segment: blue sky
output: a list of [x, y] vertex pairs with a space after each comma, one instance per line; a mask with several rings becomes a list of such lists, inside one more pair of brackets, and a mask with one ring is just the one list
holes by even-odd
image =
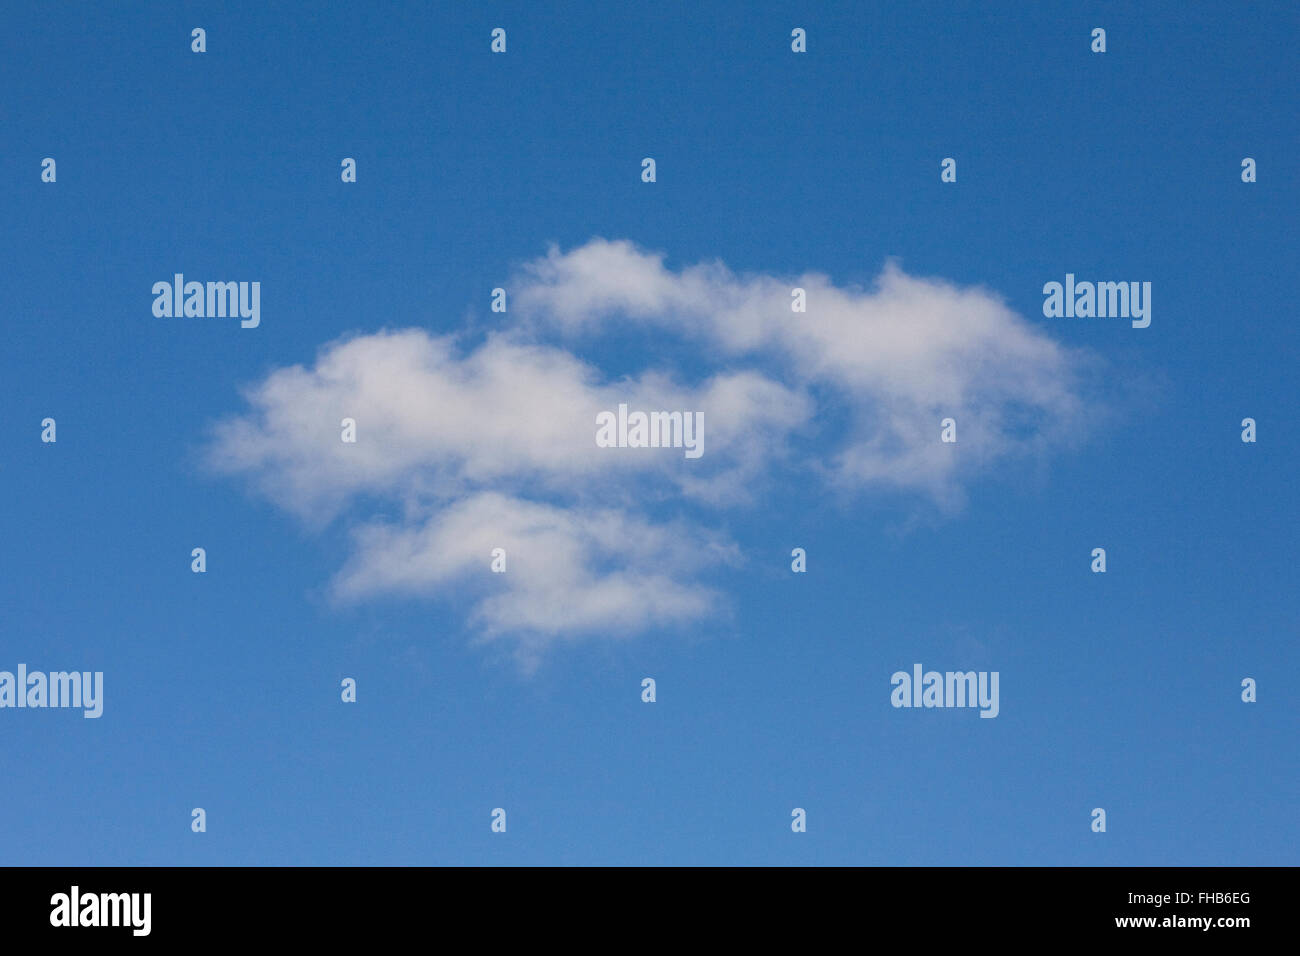
[[[1296, 232], [1294, 6], [1043, 4], [992, 14], [971, 3], [653, 5], [445, 3], [302, 11], [258, 4], [57, 5], [6, 12], [0, 60], [6, 328], [0, 380], [6, 454], [0, 464], [0, 669], [104, 671], [104, 717], [61, 710], [0, 710], [0, 862], [11, 864], [1297, 864], [1297, 647], [1294, 253]], [[308, 441], [289, 465], [250, 396], [278, 370], [302, 366], [311, 389], [285, 398], [288, 419], [320, 405], [322, 428], [338, 430], [319, 350], [413, 328], [415, 345], [456, 336], [448, 367], [406, 369], [426, 387], [457, 377], [491, 343], [537, 344], [582, 364], [603, 399], [659, 370], [701, 402], [713, 377], [748, 374], [809, 403], [804, 416], [742, 403], [745, 428], [719, 416], [710, 491], [693, 491], [677, 453], [593, 469], [518, 440], [486, 387], [462, 406], [404, 405], [405, 432], [360, 416], [376, 464], [362, 481]], [[380, 583], [341, 600], [345, 569], [391, 567], [356, 544], [358, 528], [416, 534], [468, 498], [494, 492], [549, 508], [562, 528], [613, 508], [637, 529], [671, 528], [663, 553], [613, 555], [653, 581], [611, 616], [524, 642], [483, 604], [491, 574]], [[1035, 410], [1027, 438], [992, 426], [950, 450], [916, 444], [924, 476], [889, 458], [885, 482], [836, 467], [888, 414], [925, 417], [948, 372], [970, 388], [972, 414], [995, 414], [1003, 391]], [[890, 675], [913, 665], [1001, 673], [1000, 715], [890, 707]], [[853, 341], [855, 360], [890, 353], [870, 336], [928, 324], [927, 357], [962, 337], [971, 305], [997, 333], [934, 364], [919, 397], [879, 369], [824, 370]], [[262, 323], [154, 317], [150, 287], [179, 271], [196, 280], [260, 280]], [[1152, 323], [1043, 317], [1042, 286], [1065, 276], [1152, 282]], [[717, 296], [785, 289], [812, 275], [827, 277], [808, 315], [720, 314]], [[603, 248], [623, 270], [575, 331], [570, 303], [595, 299], [563, 266]], [[565, 556], [513, 554], [514, 610], [538, 621], [529, 572]], [[876, 295], [888, 261], [914, 280], [896, 299]], [[695, 300], [691, 267], [717, 262], [727, 270]], [[835, 289], [844, 322], [804, 334]], [[427, 442], [408, 468], [387, 472], [406, 434]], [[1036, 358], [1024, 369], [1000, 350], [1014, 332]], [[618, 302], [641, 278], [653, 287], [652, 307]], [[219, 438], [229, 421], [245, 421], [257, 448]], [[529, 409], [574, 381], [542, 376]], [[728, 560], [691, 565], [708, 542], [723, 542]], [[766, 338], [751, 352], [727, 338], [760, 326]], [[510, 313], [489, 311], [495, 286], [508, 288]], [[958, 182], [939, 182], [940, 159], [957, 158]], [[358, 703], [339, 701], [340, 679], [358, 680]], [[492, 808], [507, 808], [508, 833], [489, 832]], [[791, 548], [807, 548], [808, 573], [791, 573]], [[341, 158], [357, 158], [358, 182], [340, 182]], [[1258, 703], [1240, 701], [1241, 678], [1258, 680]], [[190, 832], [192, 807], [208, 811], [208, 833]], [[488, 52], [496, 26], [508, 30], [507, 54]], [[808, 30], [808, 53], [790, 52], [792, 28]], [[1107, 573], [1089, 572], [1092, 548], [1107, 549]], [[207, 29], [207, 53], [190, 52], [191, 28]], [[1091, 808], [1107, 809], [1107, 833], [1090, 832]], [[791, 808], [807, 809], [808, 832], [791, 833]], [[1105, 55], [1088, 50], [1095, 26], [1108, 30]], [[39, 441], [44, 417], [57, 419], [58, 443]], [[1258, 443], [1239, 440], [1245, 416], [1258, 420]], [[190, 549], [202, 546], [209, 570], [191, 574]], [[39, 181], [45, 156], [57, 159], [57, 183]], [[1245, 156], [1257, 159], [1258, 183], [1240, 181]], [[640, 701], [644, 676], [657, 679], [658, 701]], [[657, 182], [640, 181], [645, 156], [657, 159]], [[553, 245], [561, 270], [538, 278]], [[482, 367], [517, 369], [514, 351]]]

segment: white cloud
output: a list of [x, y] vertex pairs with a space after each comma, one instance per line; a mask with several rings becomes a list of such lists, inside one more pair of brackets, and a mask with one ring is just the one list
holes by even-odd
[[[558, 638], [596, 634], [617, 636], [702, 618], [726, 603], [696, 578], [712, 565], [737, 559], [724, 537], [649, 518], [659, 507], [691, 509], [696, 518], [722, 505], [764, 504], [767, 486], [787, 468], [856, 492], [882, 486], [917, 492], [946, 507], [956, 507], [967, 479], [996, 462], [1068, 442], [1081, 430], [1080, 360], [987, 291], [909, 276], [890, 264], [871, 290], [837, 287], [824, 276], [737, 276], [718, 262], [675, 271], [631, 243], [596, 239], [565, 254], [557, 250], [523, 267], [510, 286], [512, 325], [470, 350], [419, 329], [379, 332], [325, 345], [312, 367], [282, 367], [244, 391], [250, 410], [216, 425], [206, 459], [217, 471], [246, 477], [266, 496], [311, 523], [351, 513], [357, 523], [354, 553], [333, 583], [339, 599], [360, 600], [380, 594], [473, 595], [472, 621], [488, 636], [511, 635], [531, 655]], [[692, 461], [673, 449], [608, 449], [595, 446], [595, 415], [623, 403], [634, 409], [703, 411], [706, 454]], [[565, 347], [592, 344], [630, 320], [677, 346], [694, 345], [710, 372], [692, 382], [652, 362], [634, 376], [613, 380]], [[365, 509], [384, 499], [402, 506], [402, 518], [383, 523], [366, 518]], [[511, 569], [502, 576], [488, 572], [493, 547], [506, 547]], [[959, 444], [939, 443], [940, 418], [957, 419]], [[358, 443], [340, 442], [340, 420], [356, 419]], [[789, 309], [794, 285], [807, 290], [807, 313]]]
[[[552, 506], [488, 492], [458, 500], [425, 517], [397, 524], [367, 523], [355, 531], [356, 551], [334, 581], [336, 594], [350, 601], [386, 593], [415, 595], [468, 593], [475, 602], [473, 617], [489, 638], [507, 634], [519, 640], [521, 647], [535, 650], [550, 640], [600, 634], [618, 638], [652, 627], [696, 620], [721, 604], [720, 594], [689, 579], [696, 569], [739, 560], [736, 548], [717, 537], [680, 522], [659, 525], [614, 509]], [[488, 557], [496, 547], [505, 550], [506, 571], [497, 575], [488, 571]]]
[[[610, 382], [562, 349], [516, 341], [500, 333], [466, 355], [459, 354], [452, 336], [432, 337], [420, 329], [370, 334], [325, 346], [312, 369], [295, 366], [277, 370], [244, 392], [252, 412], [217, 424], [206, 459], [216, 470], [250, 475], [265, 494], [303, 517], [331, 516], [356, 494], [450, 498], [475, 490], [525, 487], [548, 494], [584, 498], [635, 473], [653, 472], [666, 484], [706, 500], [741, 493], [771, 456], [781, 454], [785, 434], [811, 417], [809, 398], [751, 371], [721, 373], [691, 389], [653, 370], [633, 379]], [[632, 408], [703, 411], [706, 425], [706, 456], [687, 462], [681, 452], [597, 448], [594, 437], [597, 412], [615, 409], [622, 401]], [[358, 442], [348, 445], [339, 439], [342, 418], [357, 422]]]
[[[738, 277], [720, 263], [693, 266], [674, 274], [663, 266], [663, 255], [640, 251], [631, 242], [596, 239], [564, 255], [552, 247], [547, 256], [524, 267], [515, 300], [522, 312], [540, 328], [552, 328], [567, 339], [596, 337], [607, 325], [628, 319], [698, 341], [732, 359], [750, 359], [776, 368], [789, 388], [820, 390], [823, 405], [848, 409], [852, 431], [825, 460], [842, 484], [883, 484], [926, 491], [937, 499], [952, 501], [960, 492], [960, 470], [969, 475], [1000, 457], [1070, 442], [1083, 427], [1077, 373], [1081, 360], [985, 290], [909, 276], [890, 262], [871, 291], [836, 287], [824, 275]], [[957, 420], [960, 452], [936, 442], [941, 418]], [[791, 289], [806, 290], [807, 312], [791, 312]]]

